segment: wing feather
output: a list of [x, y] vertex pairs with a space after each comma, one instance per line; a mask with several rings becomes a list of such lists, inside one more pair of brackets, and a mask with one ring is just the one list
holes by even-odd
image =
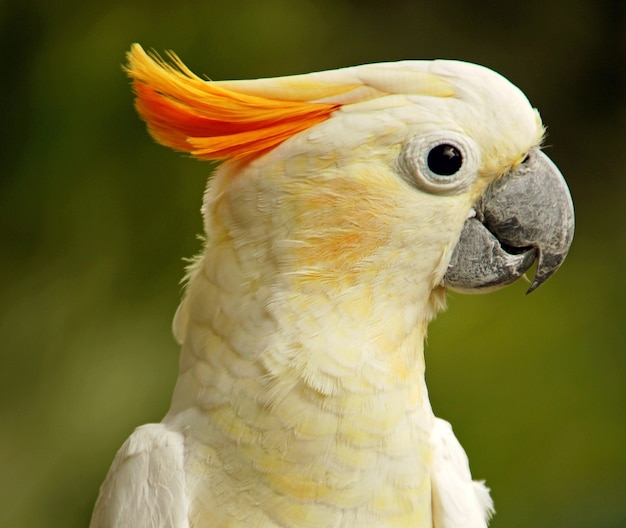
[[184, 455], [184, 439], [182, 434], [168, 428], [163, 424], [148, 424], [137, 428], [119, 450], [100, 491], [89, 528], [125, 528], [138, 527], [161, 528], [188, 528], [188, 500], [185, 490]]
[[486, 528], [489, 521], [494, 512], [493, 503], [489, 495], [489, 491], [482, 482], [472, 481], [468, 459], [462, 447], [454, 435], [451, 425], [446, 421], [436, 418], [434, 428], [431, 436], [433, 445], [432, 484], [433, 528]]

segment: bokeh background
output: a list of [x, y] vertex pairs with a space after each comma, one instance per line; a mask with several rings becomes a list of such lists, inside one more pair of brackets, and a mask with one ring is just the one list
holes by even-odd
[[493, 528], [551, 527], [614, 528], [626, 526], [626, 287], [626, 46], [625, 3], [621, 0], [462, 1], [336, 0], [76, 1], [5, 0], [0, 4], [1, 106], [0, 235], [0, 527], [86, 527], [99, 486], [117, 449], [136, 425], [159, 420], [166, 411], [177, 372], [177, 348], [169, 325], [181, 294], [182, 259], [199, 251], [201, 195], [212, 167], [154, 145], [134, 112], [129, 86], [120, 66], [132, 41], [162, 51], [173, 48], [196, 72], [218, 79], [283, 75], [371, 62], [415, 58], [455, 58], [481, 63], [504, 74], [525, 91], [549, 127], [548, 152], [568, 178], [577, 211], [577, 232], [569, 258], [556, 276], [527, 298], [523, 283], [484, 297], [449, 296], [449, 310], [432, 325], [427, 350], [428, 379], [434, 411], [451, 421], [471, 460], [474, 476], [488, 479], [497, 507]]

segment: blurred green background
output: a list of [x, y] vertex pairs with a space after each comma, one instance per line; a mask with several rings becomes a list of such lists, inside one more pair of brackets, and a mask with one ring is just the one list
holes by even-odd
[[131, 92], [120, 66], [132, 41], [160, 50], [174, 49], [194, 71], [218, 79], [284, 75], [377, 61], [443, 57], [478, 62], [501, 72], [524, 90], [549, 126], [548, 152], [569, 180], [577, 212], [577, 234], [566, 264], [550, 282], [527, 298], [524, 283], [481, 298], [450, 294], [449, 310], [432, 325], [427, 350], [428, 380], [435, 413], [451, 421], [470, 458], [475, 477], [486, 478], [496, 502], [495, 528], [549, 527], [614, 528], [626, 526], [626, 317], [624, 261], [626, 257], [626, 3], [621, 0], [462, 1], [216, 0], [177, 2], [156, 0], [104, 2], [6, 0], [0, 4], [1, 94], [0, 259], [0, 527], [86, 527], [100, 484], [119, 446], [136, 425], [159, 420], [167, 409], [177, 370], [177, 348], [169, 327], [181, 293], [182, 259], [199, 251], [201, 195], [211, 167], [154, 145], [133, 110]]

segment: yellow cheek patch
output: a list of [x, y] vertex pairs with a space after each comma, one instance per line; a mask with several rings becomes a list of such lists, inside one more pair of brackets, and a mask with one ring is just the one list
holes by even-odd
[[332, 181], [332, 189], [320, 184], [300, 205], [302, 212], [299, 216], [299, 231], [296, 236], [304, 243], [296, 249], [296, 266], [306, 269], [313, 269], [323, 274], [327, 268], [336, 272], [340, 268], [348, 280], [358, 267], [358, 263], [376, 253], [379, 248], [388, 244], [392, 229], [393, 222], [390, 218], [393, 214], [394, 202], [389, 193], [385, 192], [383, 187], [375, 184], [375, 178], [367, 182], [338, 177]]
[[149, 131], [157, 142], [177, 150], [188, 152], [200, 159], [217, 160], [253, 158], [271, 150], [290, 137], [329, 118], [341, 105], [266, 98], [262, 96], [240, 93], [221, 86], [217, 83], [203, 80], [194, 74], [174, 55], [170, 55], [173, 64], [168, 64], [158, 57], [151, 57], [136, 43], [129, 52], [126, 70], [133, 81], [137, 111], [148, 126]]

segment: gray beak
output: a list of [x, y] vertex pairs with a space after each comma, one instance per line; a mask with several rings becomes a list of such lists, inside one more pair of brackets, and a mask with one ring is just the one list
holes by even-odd
[[551, 160], [536, 148], [522, 164], [495, 182], [475, 206], [476, 216], [467, 219], [443, 280], [444, 285], [458, 291], [472, 293], [491, 291], [512, 283], [524, 274], [537, 259], [536, 275], [527, 293], [536, 289], [558, 269], [567, 255], [574, 233], [574, 211], [571, 196], [563, 176]]

